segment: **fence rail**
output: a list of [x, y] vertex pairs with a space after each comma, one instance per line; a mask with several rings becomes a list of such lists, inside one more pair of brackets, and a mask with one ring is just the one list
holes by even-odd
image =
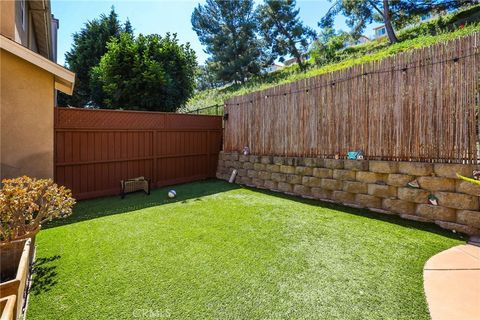
[[222, 117], [167, 113], [124, 111], [57, 108], [55, 112], [55, 180], [59, 183], [71, 188], [76, 198], [81, 199], [116, 194], [120, 193], [120, 180], [141, 176], [151, 177], [153, 187], [182, 183], [215, 176], [215, 172], [222, 139]]
[[443, 43], [402, 53], [382, 60], [363, 64], [230, 99], [225, 102], [225, 109], [229, 119], [225, 122], [224, 147], [226, 152], [239, 151], [248, 146], [252, 154], [293, 156], [344, 157], [350, 150], [363, 150], [367, 159], [440, 162], [477, 162], [477, 132], [480, 64], [479, 47], [480, 33], [475, 34]]
[[218, 115], [223, 115], [223, 110], [224, 106], [219, 104], [215, 104], [215, 105], [206, 106], [206, 107], [189, 110], [184, 113], [189, 114], [198, 114], [211, 115], [215, 115], [220, 116]]

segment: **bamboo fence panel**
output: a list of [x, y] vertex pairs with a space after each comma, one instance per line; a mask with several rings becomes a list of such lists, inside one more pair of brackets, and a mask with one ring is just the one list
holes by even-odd
[[228, 115], [224, 132], [224, 150], [228, 152], [240, 151], [247, 145], [252, 153], [260, 155], [335, 157], [345, 158], [348, 151], [363, 150], [366, 159], [439, 162], [476, 163], [478, 156], [478, 113], [480, 64], [478, 47], [480, 32], [471, 35], [435, 45], [406, 52], [377, 61], [367, 63], [241, 96], [231, 98], [225, 102], [225, 111]]

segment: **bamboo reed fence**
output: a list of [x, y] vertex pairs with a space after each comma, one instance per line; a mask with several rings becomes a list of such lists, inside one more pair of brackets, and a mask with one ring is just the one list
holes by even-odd
[[479, 48], [480, 32], [471, 35], [431, 46], [406, 52], [381, 60], [353, 66], [342, 70], [305, 79], [230, 99], [225, 102], [225, 111], [228, 115], [224, 133], [224, 151], [240, 151], [247, 145], [252, 154], [262, 155], [336, 157], [344, 158], [348, 151], [363, 150], [366, 159], [437, 162], [476, 163], [478, 156], [477, 136], [478, 132], [479, 76], [480, 67]]

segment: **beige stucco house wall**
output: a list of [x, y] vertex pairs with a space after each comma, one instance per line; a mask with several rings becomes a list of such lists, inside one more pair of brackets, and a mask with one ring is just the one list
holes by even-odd
[[54, 104], [55, 90], [59, 90], [68, 94], [72, 93], [75, 74], [36, 53], [5, 37], [0, 35], [0, 175], [1, 179], [25, 175], [40, 178], [54, 178]]
[[8, 52], [1, 50], [0, 54], [1, 68], [0, 92], [1, 100], [0, 118], [1, 124], [1, 177], [14, 177], [25, 174], [30, 176], [39, 177], [53, 178], [53, 100], [54, 84], [53, 75]]
[[56, 89], [71, 95], [73, 88], [75, 74], [52, 62], [56, 59], [56, 31], [58, 27], [58, 20], [52, 17], [50, 5], [50, 0], [0, 0], [0, 179], [26, 175], [39, 178], [54, 178], [54, 113]]

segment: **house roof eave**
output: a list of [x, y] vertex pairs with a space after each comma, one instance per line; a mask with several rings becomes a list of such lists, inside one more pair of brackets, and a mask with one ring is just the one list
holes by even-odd
[[75, 82], [75, 73], [53, 62], [23, 46], [13, 41], [2, 35], [0, 35], [0, 48], [50, 73], [54, 76], [56, 89], [70, 95], [72, 94]]

